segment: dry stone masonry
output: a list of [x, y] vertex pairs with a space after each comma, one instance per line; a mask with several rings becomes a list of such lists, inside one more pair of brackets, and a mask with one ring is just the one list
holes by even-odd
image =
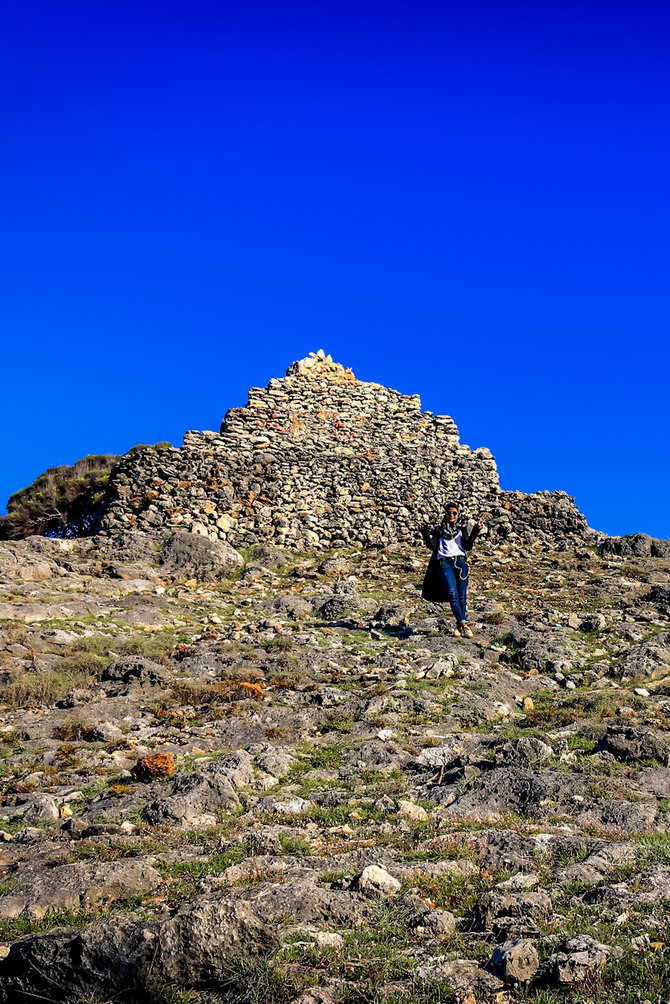
[[183, 447], [158, 454], [149, 451], [126, 457], [111, 473], [102, 532], [134, 528], [147, 532], [178, 528], [244, 548], [259, 542], [320, 550], [345, 546], [376, 546], [399, 542], [417, 543], [421, 523], [439, 518], [448, 499], [457, 497], [471, 516], [485, 515], [493, 539], [519, 540], [561, 547], [593, 535], [570, 497], [561, 492], [542, 492], [532, 495], [500, 490], [495, 460], [488, 449], [462, 445], [453, 419], [421, 411], [419, 395], [408, 396], [375, 383], [363, 382], [321, 350], [290, 366], [284, 378], [271, 380], [266, 388], [250, 388], [247, 406], [228, 411], [219, 431], [186, 432]]

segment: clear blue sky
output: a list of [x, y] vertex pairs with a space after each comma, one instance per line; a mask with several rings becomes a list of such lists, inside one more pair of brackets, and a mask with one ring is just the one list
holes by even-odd
[[246, 403], [246, 389], [282, 374], [291, 361], [321, 347], [365, 378], [421, 395], [424, 408], [454, 416], [464, 442], [493, 449], [505, 489], [566, 489], [598, 530], [670, 537], [668, 383], [670, 110], [668, 8], [658, 3], [524, 2], [259, 2], [114, 0], [6, 0], [0, 10], [3, 239], [0, 246], [2, 361], [0, 503], [46, 468], [94, 452], [123, 452], [135, 443], [168, 439], [178, 445], [187, 428], [217, 428], [226, 409]]

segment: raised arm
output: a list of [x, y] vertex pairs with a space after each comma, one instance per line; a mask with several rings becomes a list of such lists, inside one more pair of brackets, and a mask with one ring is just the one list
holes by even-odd
[[470, 523], [463, 529], [461, 536], [461, 543], [464, 550], [468, 551], [472, 549], [475, 540], [483, 526], [482, 521]]
[[421, 533], [425, 546], [432, 550], [437, 546], [438, 540], [438, 536], [436, 530], [425, 523], [421, 528]]

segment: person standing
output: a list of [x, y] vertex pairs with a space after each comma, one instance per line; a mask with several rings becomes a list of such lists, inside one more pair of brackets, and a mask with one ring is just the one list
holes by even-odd
[[431, 602], [449, 602], [457, 625], [451, 630], [454, 636], [472, 638], [474, 634], [467, 622], [467, 591], [469, 572], [466, 551], [471, 550], [475, 540], [484, 525], [482, 520], [466, 522], [460, 518], [460, 506], [457, 502], [451, 501], [447, 503], [442, 523], [436, 527], [423, 526], [421, 531], [425, 544], [433, 551], [425, 576], [422, 589], [422, 598]]

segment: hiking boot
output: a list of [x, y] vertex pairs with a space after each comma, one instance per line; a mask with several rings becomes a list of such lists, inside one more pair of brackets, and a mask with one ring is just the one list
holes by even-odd
[[453, 628], [449, 630], [452, 636], [457, 637], [461, 637], [461, 631], [456, 627]]
[[460, 626], [460, 631], [463, 636], [467, 638], [473, 638], [473, 632], [469, 626], [466, 622], [462, 622]]

